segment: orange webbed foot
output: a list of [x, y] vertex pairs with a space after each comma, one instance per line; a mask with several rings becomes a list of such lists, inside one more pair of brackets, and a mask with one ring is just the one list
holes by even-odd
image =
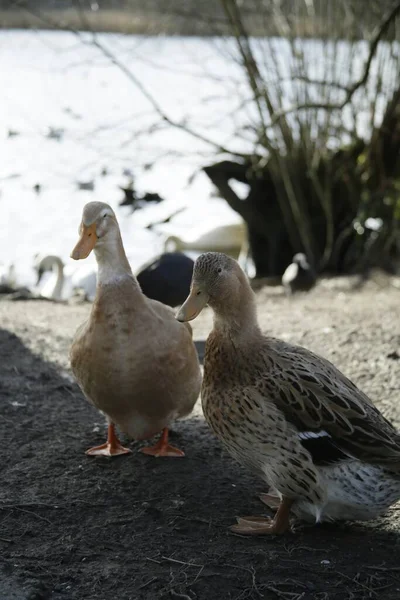
[[88, 455], [93, 456], [105, 456], [110, 457], [117, 456], [125, 454], [128, 454], [132, 452], [129, 448], [124, 447], [120, 444], [116, 445], [113, 445], [107, 442], [101, 445], [93, 447], [84, 452]]
[[140, 452], [144, 453], [144, 454], [156, 457], [183, 457], [185, 456], [184, 452], [173, 446], [168, 443], [168, 428], [164, 428], [160, 440], [153, 446], [140, 448]]
[[230, 531], [242, 535], [264, 535], [269, 534], [274, 535], [282, 532], [277, 530], [276, 525], [273, 519], [261, 517], [249, 516], [245, 517], [237, 517], [237, 524], [229, 527]]
[[275, 516], [273, 519], [255, 516], [237, 517], [237, 524], [230, 527], [229, 529], [234, 533], [242, 535], [277, 535], [285, 533], [289, 529], [290, 525], [289, 516], [291, 507], [294, 499], [284, 498], [280, 501], [279, 507]]
[[93, 447], [87, 450], [85, 454], [92, 456], [103, 456], [110, 457], [122, 455], [131, 453], [132, 451], [128, 448], [122, 446], [115, 432], [115, 426], [111, 423], [108, 427], [108, 431], [107, 442], [101, 445]]

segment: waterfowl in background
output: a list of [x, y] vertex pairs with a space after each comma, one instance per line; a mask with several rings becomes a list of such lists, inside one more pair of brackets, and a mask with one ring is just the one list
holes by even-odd
[[59, 256], [55, 255], [46, 255], [44, 256], [36, 255], [34, 267], [37, 273], [36, 291], [42, 297], [55, 300], [67, 300], [78, 290], [82, 290], [87, 300], [92, 301], [94, 300], [96, 289], [96, 268], [92, 265], [84, 265], [77, 268], [73, 268], [65, 265]]
[[42, 296], [56, 300], [61, 300], [63, 296], [64, 278], [64, 264], [60, 257], [53, 255], [47, 255], [42, 257], [36, 254], [34, 267], [37, 273], [36, 291]]
[[15, 265], [12, 263], [5, 265], [2, 263], [0, 263], [0, 287], [1, 293], [10, 293], [16, 290], [17, 284]]
[[142, 267], [136, 277], [144, 294], [148, 297], [161, 302], [169, 306], [174, 307], [182, 304], [188, 296], [190, 288], [190, 284], [193, 271], [194, 262], [191, 258], [180, 252], [171, 252], [160, 255]]
[[244, 273], [233, 259], [218, 253], [207, 253], [200, 256], [195, 263], [190, 295], [178, 313], [178, 321], [193, 320], [208, 302], [214, 313], [214, 326], [206, 344], [202, 390], [202, 405], [206, 420], [232, 456], [268, 483], [273, 492], [261, 498], [271, 507], [278, 508], [274, 519], [251, 517], [239, 518], [232, 531], [243, 534], [278, 534], [288, 530], [290, 513], [312, 522], [341, 519], [370, 519], [379, 515], [400, 498], [400, 435], [364, 393], [327, 360], [302, 347], [262, 335], [258, 324], [254, 294]]
[[[175, 307], [183, 303], [189, 292], [191, 278], [193, 270], [194, 261], [185, 255], [178, 253], [165, 253], [157, 257], [140, 267], [136, 277], [144, 294], [149, 298], [159, 301], [171, 307]], [[55, 300], [67, 300], [72, 297], [77, 290], [82, 290], [86, 300], [93, 301], [96, 293], [96, 266], [92, 264], [76, 267], [66, 266], [59, 256], [53, 255], [36, 255], [34, 266], [37, 273], [36, 291], [43, 297]]]
[[316, 272], [310, 264], [305, 254], [301, 253], [294, 254], [294, 256], [291, 264], [286, 269], [282, 277], [282, 284], [285, 288], [285, 292], [289, 295], [299, 291], [308, 291], [314, 287], [317, 279]]
[[235, 258], [245, 271], [248, 267], [250, 250], [246, 224], [242, 221], [238, 223], [232, 223], [204, 229], [204, 225], [190, 229], [180, 235], [169, 235], [164, 242], [164, 247], [166, 251], [189, 251], [199, 253], [212, 250], [222, 252]]
[[135, 440], [149, 438], [162, 430], [161, 440], [154, 446], [142, 448], [142, 452], [156, 456], [184, 456], [183, 451], [168, 445], [168, 428], [171, 422], [190, 413], [199, 395], [201, 382], [201, 372], [195, 347], [192, 340], [191, 327], [177, 322], [172, 309], [145, 296], [132, 272], [126, 257], [116, 216], [109, 205], [98, 202], [90, 202], [84, 207], [80, 231], [80, 238], [71, 255], [76, 260], [86, 258], [94, 248], [98, 267], [98, 274], [96, 294], [88, 321], [79, 328], [72, 343], [70, 357], [73, 372], [84, 394], [107, 418], [109, 424], [107, 443], [89, 450], [87, 454], [112, 456], [131, 452], [123, 447], [116, 436], [115, 425]]

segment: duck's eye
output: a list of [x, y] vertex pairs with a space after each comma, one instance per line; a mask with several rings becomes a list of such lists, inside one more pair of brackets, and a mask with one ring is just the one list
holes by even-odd
[[107, 217], [108, 216], [107, 213], [103, 215], [103, 219]]
[[219, 275], [222, 271], [222, 269], [220, 266], [217, 270], [217, 272]]
[[196, 296], [202, 295], [201, 294], [201, 290], [199, 290], [198, 292], [197, 290]]

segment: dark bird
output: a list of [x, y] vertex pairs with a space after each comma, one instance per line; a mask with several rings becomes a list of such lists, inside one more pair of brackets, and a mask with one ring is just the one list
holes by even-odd
[[124, 197], [119, 204], [119, 206], [132, 206], [134, 212], [138, 208], [143, 207], [144, 203], [159, 203], [163, 201], [163, 199], [158, 193], [152, 192], [147, 192], [140, 197], [136, 191], [133, 178], [132, 177], [126, 187], [119, 186], [121, 190], [124, 194]]
[[159, 203], [163, 201], [163, 199], [158, 193], [152, 192], [147, 192], [142, 196], [141, 200], [144, 202], [150, 202]]
[[194, 261], [183, 253], [177, 252], [164, 253], [143, 267], [136, 276], [142, 290], [147, 297], [161, 302], [169, 306], [174, 307], [182, 304], [186, 298], [190, 290], [190, 285], [193, 269]]
[[135, 188], [134, 187], [133, 180], [131, 180], [127, 185], [126, 187], [119, 186], [121, 190], [124, 193], [124, 197], [119, 204], [119, 206], [132, 206], [135, 210], [135, 204], [137, 204], [138, 199]]
[[64, 135], [65, 131], [63, 128], [61, 128], [49, 127], [46, 137], [49, 139], [53, 139], [57, 141], [61, 141]]
[[150, 224], [146, 226], [146, 229], [152, 230], [153, 229], [159, 225], [163, 224], [168, 223], [178, 214], [186, 210], [186, 208], [182, 207], [173, 212], [169, 215], [163, 219], [159, 221], [151, 223]]
[[292, 262], [286, 269], [282, 276], [282, 284], [284, 287], [287, 294], [292, 294], [299, 291], [308, 291], [315, 285], [317, 277], [315, 271], [309, 263], [305, 254], [301, 253], [297, 253], [293, 258]]
[[95, 183], [93, 180], [89, 180], [87, 181], [77, 181], [77, 186], [79, 190], [92, 191], [93, 191], [95, 187]]

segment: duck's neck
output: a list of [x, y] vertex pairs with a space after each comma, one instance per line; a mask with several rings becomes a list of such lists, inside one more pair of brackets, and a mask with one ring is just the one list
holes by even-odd
[[225, 336], [232, 340], [240, 341], [241, 340], [252, 339], [260, 334], [260, 330], [257, 319], [255, 300], [254, 295], [251, 289], [247, 289], [241, 292], [240, 300], [235, 298], [230, 302], [223, 302], [214, 306], [214, 332], [220, 335]]
[[123, 247], [121, 236], [118, 231], [118, 235], [106, 241], [99, 240], [96, 245], [95, 249], [95, 253], [98, 266], [97, 286], [111, 285], [120, 283], [128, 279], [135, 281]]

